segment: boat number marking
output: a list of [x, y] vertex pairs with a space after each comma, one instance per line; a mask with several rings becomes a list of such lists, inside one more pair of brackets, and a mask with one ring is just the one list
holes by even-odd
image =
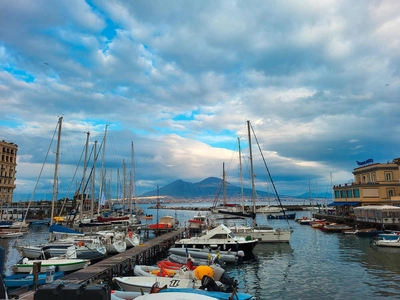
[[171, 280], [169, 286], [172, 287], [178, 287], [179, 285], [180, 280]]

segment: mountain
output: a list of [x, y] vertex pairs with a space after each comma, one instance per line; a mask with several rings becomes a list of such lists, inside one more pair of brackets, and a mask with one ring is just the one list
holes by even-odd
[[[159, 190], [154, 190], [140, 195], [144, 197], [157, 196], [157, 195], [164, 196], [168, 196], [178, 198], [216, 198], [217, 196], [222, 199], [223, 197], [223, 188], [222, 179], [215, 177], [209, 177], [199, 182], [195, 183], [186, 182], [182, 180], [177, 180], [174, 182], [163, 187], [159, 188]], [[241, 188], [233, 185], [228, 182], [226, 184], [226, 194], [228, 198], [241, 198]], [[245, 197], [251, 198], [251, 189], [244, 188], [243, 192]], [[259, 197], [268, 197], [268, 193], [261, 191], [255, 191]]]

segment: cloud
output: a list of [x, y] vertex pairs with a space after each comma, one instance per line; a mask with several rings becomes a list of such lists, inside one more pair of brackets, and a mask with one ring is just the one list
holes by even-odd
[[[262, 1], [173, 1], [90, 1], [71, 1], [58, 1], [50, 5], [47, 1], [0, 3], [0, 76], [1, 138], [18, 144], [17, 186], [24, 184], [24, 191], [32, 191], [55, 131], [58, 116], [63, 116], [61, 163], [60, 167], [61, 193], [65, 193], [72, 180], [82, 180], [82, 153], [86, 140], [86, 132], [90, 132], [90, 149], [103, 141], [105, 126], [109, 124], [105, 155], [107, 174], [117, 182], [117, 175], [131, 159], [131, 142], [134, 142], [138, 191], [143, 193], [179, 179], [194, 182], [212, 176], [220, 176], [223, 162], [230, 166], [233, 182], [238, 182], [237, 137], [241, 140], [244, 156], [248, 156], [246, 120], [250, 120], [280, 194], [296, 195], [304, 193], [310, 181], [329, 187], [332, 173], [336, 184], [351, 180], [355, 161], [370, 158], [383, 162], [398, 157], [400, 127], [398, 123], [399, 67], [399, 37], [397, 33], [400, 5], [395, 1], [338, 1], [295, 1], [266, 3]], [[259, 188], [266, 188], [266, 171], [261, 156], [255, 156], [255, 165]], [[50, 171], [44, 176], [39, 193], [45, 195], [52, 183], [51, 167], [54, 163], [54, 145], [49, 152]], [[79, 175], [73, 179], [76, 168]]]

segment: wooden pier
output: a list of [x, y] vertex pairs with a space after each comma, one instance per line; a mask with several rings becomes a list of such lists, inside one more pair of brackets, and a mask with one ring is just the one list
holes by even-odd
[[[176, 240], [181, 238], [184, 228], [180, 228], [167, 233], [166, 233], [137, 246], [120, 253], [89, 266], [83, 269], [76, 271], [65, 276], [61, 279], [54, 281], [54, 283], [61, 283], [65, 285], [72, 283], [77, 284], [99, 284], [104, 282], [110, 284], [111, 284], [113, 277], [124, 275], [129, 275], [133, 274], [133, 269], [135, 265], [144, 264], [159, 257], [162, 253], [166, 253], [170, 247], [174, 244]], [[13, 294], [13, 292], [10, 293], [10, 300], [19, 295], [19, 299], [33, 300], [35, 291], [31, 290], [18, 295], [18, 292]]]

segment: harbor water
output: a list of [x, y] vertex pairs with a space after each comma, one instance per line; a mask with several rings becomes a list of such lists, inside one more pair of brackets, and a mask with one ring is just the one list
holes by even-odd
[[[257, 216], [257, 223], [262, 224], [268, 224], [275, 228], [292, 228], [293, 232], [290, 243], [278, 244], [258, 244], [254, 250], [254, 257], [241, 264], [227, 267], [228, 273], [239, 281], [239, 291], [251, 294], [259, 299], [400, 299], [400, 248], [390, 248], [376, 247], [370, 243], [371, 239], [358, 237], [352, 234], [334, 233], [327, 233], [307, 225], [301, 225], [294, 220], [267, 220], [261, 216]], [[12, 271], [12, 266], [21, 258], [18, 252], [14, 247], [15, 243], [27, 244], [45, 241], [48, 236], [48, 226], [31, 226], [29, 234], [22, 239], [0, 239], [0, 245], [6, 250], [5, 267], [5, 274], [10, 275]], [[176, 217], [181, 225], [199, 212], [195, 211], [162, 209], [156, 211], [143, 204], [145, 212], [154, 216], [154, 220], [142, 220], [143, 224], [156, 222], [156, 216], [172, 215]], [[296, 217], [311, 216], [310, 212], [304, 211], [298, 211]]]

